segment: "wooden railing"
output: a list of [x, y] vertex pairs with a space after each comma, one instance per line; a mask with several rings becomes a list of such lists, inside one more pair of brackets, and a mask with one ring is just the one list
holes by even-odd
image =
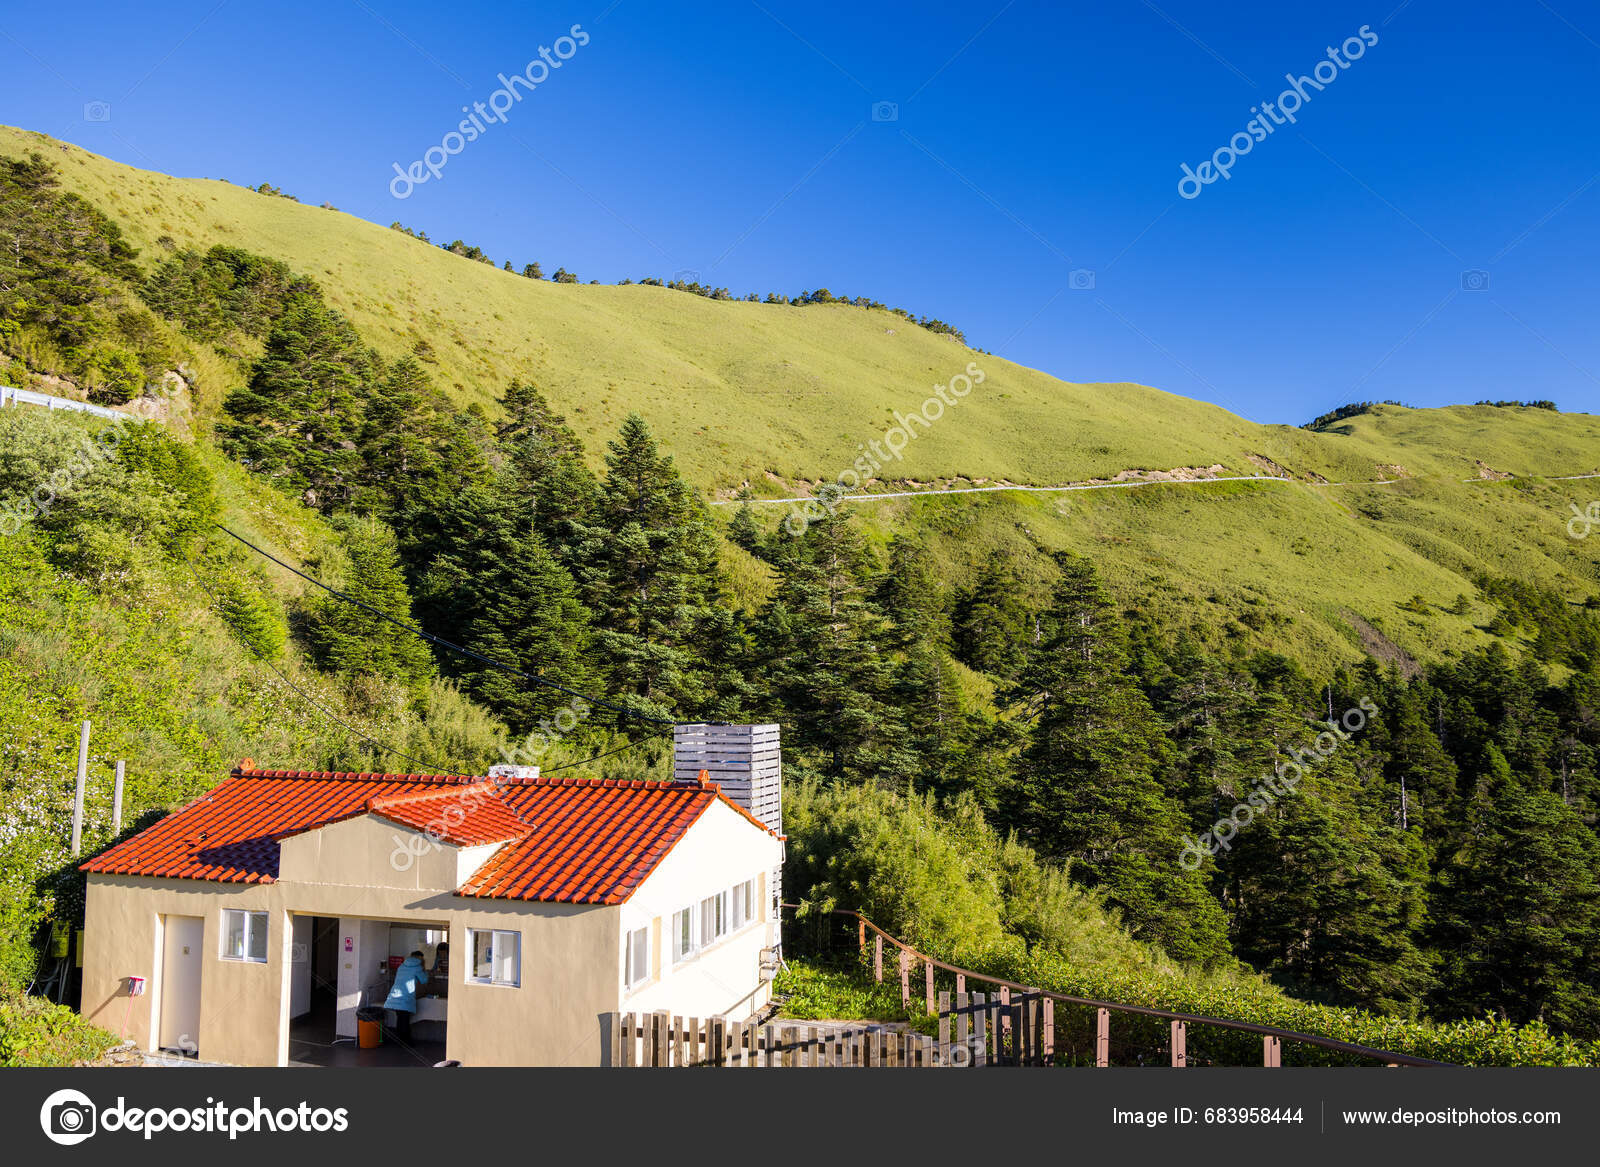
[[[1032, 987], [942, 961], [919, 951], [883, 930], [857, 910], [837, 909], [831, 914], [855, 919], [857, 923], [857, 944], [863, 955], [866, 951], [869, 931], [872, 935], [872, 966], [874, 978], [881, 983], [885, 978], [884, 957], [886, 944], [894, 949], [902, 1003], [909, 1010], [913, 1001], [912, 968], [920, 965], [923, 1002], [926, 1012], [946, 1017], [951, 1008], [935, 990], [935, 970], [954, 975], [956, 1007], [967, 994], [969, 982], [991, 985], [999, 991], [983, 1004], [986, 1009], [999, 1007], [998, 1021], [1003, 1027], [1012, 1024], [1013, 993], [1048, 1005], [1039, 1018], [1037, 1031], [1042, 1064], [1052, 1064], [1055, 1057], [1054, 1004], [1065, 1004], [1095, 1009], [1094, 1063], [1102, 1067], [1111, 1065], [1111, 1017], [1113, 1013], [1168, 1020], [1170, 1065], [1189, 1066], [1188, 1045], [1189, 1028], [1199, 1026], [1257, 1034], [1262, 1040], [1262, 1066], [1281, 1067], [1283, 1042], [1298, 1043], [1375, 1061], [1391, 1067], [1441, 1067], [1447, 1063], [1255, 1023], [1183, 1013], [1151, 1007], [1096, 1000]], [[784, 909], [796, 910], [799, 905], [783, 904]]]
[[735, 1022], [720, 1017], [702, 1018], [676, 1016], [665, 1013], [613, 1014], [604, 1017], [605, 1065], [617, 1067], [926, 1067], [973, 1064], [970, 1057], [951, 1053], [947, 1042], [942, 1050], [929, 1035], [870, 1024], [820, 1026], [804, 1022]]

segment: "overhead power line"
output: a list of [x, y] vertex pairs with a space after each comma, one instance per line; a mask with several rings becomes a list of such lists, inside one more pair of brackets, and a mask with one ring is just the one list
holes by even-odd
[[[344, 720], [329, 706], [293, 682], [287, 674], [269, 661], [262, 661], [294, 692], [341, 728], [384, 754], [392, 755], [424, 768], [418, 773], [441, 773], [456, 777], [475, 777], [473, 774], [457, 771], [412, 755], [367, 734]], [[591, 764], [643, 746], [654, 737], [660, 736], [660, 730], [652, 734], [618, 748], [581, 760], [562, 764], [544, 771], [548, 773]], [[212, 599], [215, 605], [221, 604], [213, 589], [207, 585], [192, 559], [188, 564], [198, 584]]]
[[342, 600], [362, 608], [411, 634], [516, 677], [560, 692], [612, 711], [620, 716], [663, 726], [675, 725], [673, 720], [645, 714], [607, 700], [589, 695], [545, 678], [526, 672], [438, 636], [394, 617], [376, 607], [322, 582], [268, 552], [217, 522], [216, 527], [258, 554]]

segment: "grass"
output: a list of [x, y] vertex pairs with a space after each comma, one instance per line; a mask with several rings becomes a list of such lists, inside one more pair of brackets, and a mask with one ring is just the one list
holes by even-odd
[[798, 1020], [861, 1021], [900, 1024], [924, 1033], [937, 1033], [937, 1019], [926, 1014], [922, 1007], [922, 997], [914, 993], [910, 1010], [901, 1003], [898, 984], [874, 982], [866, 971], [853, 962], [830, 962], [790, 958], [774, 980], [773, 993], [781, 1017]]
[[[1255, 424], [1214, 406], [1133, 384], [1074, 384], [965, 347], [880, 310], [717, 302], [659, 287], [565, 284], [528, 280], [355, 217], [213, 180], [176, 178], [131, 168], [32, 132], [0, 127], [0, 153], [40, 150], [61, 168], [65, 183], [118, 218], [148, 263], [165, 252], [158, 239], [201, 249], [222, 241], [281, 258], [319, 281], [327, 295], [387, 357], [400, 356], [426, 337], [433, 350], [432, 376], [457, 402], [489, 405], [512, 377], [533, 377], [569, 417], [595, 460], [628, 411], [642, 412], [706, 497], [724, 497], [746, 481], [758, 497], [788, 497], [838, 473], [870, 441], [973, 361], [987, 378], [885, 470], [884, 487], [957, 481], [1051, 485], [1112, 477], [1123, 471], [1218, 465], [1239, 476], [1284, 469], [1298, 481], [1139, 488], [1054, 495], [975, 495], [857, 504], [879, 545], [891, 532], [912, 527], [929, 537], [951, 583], [962, 584], [991, 549], [1009, 553], [1043, 588], [1042, 550], [1066, 546], [1093, 554], [1120, 596], [1158, 608], [1164, 621], [1212, 641], [1283, 652], [1316, 669], [1358, 657], [1360, 621], [1379, 629], [1407, 656], [1436, 661], [1485, 643], [1486, 608], [1461, 619], [1444, 612], [1482, 570], [1541, 581], [1577, 602], [1600, 593], [1594, 559], [1562, 530], [1570, 502], [1585, 507], [1600, 483], [1479, 481], [1481, 472], [1552, 476], [1600, 472], [1600, 417], [1471, 406], [1419, 410], [1383, 405], [1322, 432]], [[730, 551], [729, 597], [744, 607], [758, 606], [771, 584], [763, 566]], [[237, 364], [203, 353], [199, 414], [213, 417]], [[241, 485], [243, 509], [261, 507], [294, 552], [294, 525]], [[1318, 486], [1383, 478], [1403, 479], [1394, 487]], [[1418, 615], [1398, 608], [1418, 594], [1430, 607]]]

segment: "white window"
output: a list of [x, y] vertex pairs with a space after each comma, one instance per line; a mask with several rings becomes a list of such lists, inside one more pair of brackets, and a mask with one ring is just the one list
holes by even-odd
[[468, 929], [469, 965], [466, 978], [471, 983], [503, 985], [515, 987], [520, 985], [520, 933], [511, 931]]
[[626, 940], [625, 971], [625, 984], [630, 989], [642, 984], [649, 979], [650, 961], [649, 927], [645, 926], [628, 933]]
[[732, 917], [731, 926], [733, 930], [738, 930], [755, 918], [754, 881], [748, 880], [735, 886], [732, 890]]
[[696, 913], [693, 908], [686, 908], [672, 915], [672, 951], [674, 964], [680, 962], [695, 954], [699, 946], [695, 919]]
[[710, 946], [729, 932], [729, 892], [724, 891], [701, 901], [699, 912], [700, 918], [700, 937], [701, 947]]
[[267, 961], [267, 913], [238, 910], [223, 910], [222, 948], [221, 955], [222, 959], [263, 963]]

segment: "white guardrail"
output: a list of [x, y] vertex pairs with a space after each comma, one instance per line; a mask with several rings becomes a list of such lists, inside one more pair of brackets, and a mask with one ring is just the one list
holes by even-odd
[[112, 409], [87, 403], [8, 386], [0, 386], [0, 406], [28, 404], [44, 407], [53, 410], [64, 410], [88, 413], [105, 418], [127, 420], [129, 415]]

